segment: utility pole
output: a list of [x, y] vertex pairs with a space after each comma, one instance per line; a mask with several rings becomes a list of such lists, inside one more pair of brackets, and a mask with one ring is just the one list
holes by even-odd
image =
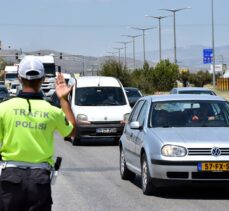
[[150, 30], [156, 28], [156, 27], [143, 28], [133, 27], [129, 27], [133, 29], [142, 31], [143, 41], [143, 58], [144, 64], [146, 62], [146, 58], [145, 45], [145, 31]]
[[132, 38], [133, 42], [133, 68], [136, 69], [135, 55], [135, 38], [142, 36], [143, 35], [120, 35], [123, 36]]
[[117, 50], [118, 50], [119, 60], [119, 65], [121, 61], [120, 60], [120, 53], [121, 49], [124, 49], [122, 48], [113, 48]]
[[174, 63], [177, 64], [177, 60], [176, 49], [176, 12], [181, 11], [186, 9], [190, 9], [192, 7], [184, 7], [186, 8], [172, 9], [160, 9], [163, 10], [168, 11], [173, 13], [173, 24], [174, 40]]
[[158, 19], [159, 23], [159, 58], [160, 62], [162, 59], [162, 55], [161, 40], [161, 19], [163, 19], [167, 17], [170, 17], [168, 16], [155, 16], [145, 15], [145, 17], [153, 18]]
[[212, 20], [212, 45], [213, 59], [212, 57], [213, 61], [212, 60], [213, 64], [213, 89], [215, 89], [216, 82], [215, 75], [215, 51], [214, 36], [214, 4], [213, 0], [211, 0]]
[[127, 41], [123, 42], [117, 42], [123, 44], [124, 46], [124, 63], [126, 69], [127, 67], [126, 54], [126, 48], [128, 47], [126, 47], [128, 43], [131, 43]]

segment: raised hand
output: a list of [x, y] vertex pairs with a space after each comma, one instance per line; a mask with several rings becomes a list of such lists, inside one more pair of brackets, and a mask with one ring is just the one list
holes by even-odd
[[68, 86], [65, 81], [63, 74], [59, 73], [58, 74], [56, 80], [55, 86], [56, 88], [56, 93], [59, 99], [63, 98], [67, 99], [68, 95], [71, 91], [73, 86]]

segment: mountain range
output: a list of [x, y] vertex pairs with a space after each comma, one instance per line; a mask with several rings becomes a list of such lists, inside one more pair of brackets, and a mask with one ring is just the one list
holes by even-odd
[[[118, 57], [105, 56], [99, 57], [93, 56], [75, 55], [67, 53], [62, 53], [62, 60], [60, 57], [60, 52], [55, 51], [51, 50], [38, 50], [30, 52], [23, 52], [23, 54], [36, 55], [46, 55], [53, 54], [55, 58], [56, 65], [61, 66], [63, 72], [74, 73], [80, 73], [84, 75], [96, 75], [96, 72], [100, 70], [101, 65], [108, 59], [114, 59], [118, 61]], [[182, 47], [177, 48], [177, 55], [178, 65], [182, 68], [188, 68], [192, 72], [200, 70], [206, 70], [210, 69], [210, 64], [203, 64], [203, 49], [207, 48], [209, 47], [198, 45], [194, 45], [196, 46]], [[229, 61], [229, 44], [228, 46], [215, 47], [216, 57], [216, 64], [220, 64], [224, 63], [228, 65]], [[10, 64], [14, 64], [20, 62], [16, 59], [15, 54], [18, 53], [20, 58], [21, 52], [14, 49], [3, 50], [3, 48], [0, 52], [0, 57], [2, 58]], [[156, 64], [158, 61], [159, 51], [146, 51], [146, 57], [147, 61], [151, 66]], [[166, 49], [162, 51], [162, 59], [169, 59], [172, 63], [174, 58], [173, 49]], [[143, 59], [142, 61], [143, 53], [141, 52], [136, 52], [136, 67], [143, 67]], [[128, 68], [133, 70], [133, 62], [132, 55], [131, 51], [129, 55], [128, 53], [126, 59]], [[124, 62], [124, 57], [119, 58], [123, 64]]]

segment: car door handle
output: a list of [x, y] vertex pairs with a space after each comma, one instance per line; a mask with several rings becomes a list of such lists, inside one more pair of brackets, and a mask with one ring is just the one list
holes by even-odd
[[131, 133], [130, 136], [131, 139], [133, 137], [133, 133]]

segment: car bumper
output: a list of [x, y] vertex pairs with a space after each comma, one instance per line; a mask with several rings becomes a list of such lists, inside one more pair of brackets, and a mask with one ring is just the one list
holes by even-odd
[[169, 180], [184, 181], [229, 181], [229, 171], [198, 171], [198, 161], [173, 161], [155, 160], [151, 159], [151, 177], [155, 179]]
[[[77, 134], [76, 133], [77, 138], [120, 138], [121, 134], [122, 135], [124, 127], [124, 124], [100, 124], [95, 123], [91, 124], [78, 124], [76, 128]], [[116, 132], [112, 132], [108, 130], [111, 130], [109, 129], [116, 130]], [[101, 132], [101, 129], [104, 129], [104, 132]], [[100, 129], [100, 133], [99, 131]]]

